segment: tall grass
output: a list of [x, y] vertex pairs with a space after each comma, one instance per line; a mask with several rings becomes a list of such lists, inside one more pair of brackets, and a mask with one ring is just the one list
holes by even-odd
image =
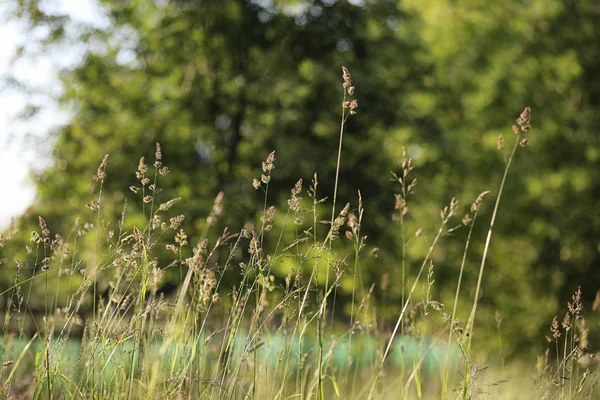
[[[312, 177], [305, 202], [302, 178], [292, 187], [286, 209], [277, 210], [268, 190], [276, 164], [275, 151], [268, 154], [252, 184], [264, 195], [257, 228], [215, 232], [226, 198], [220, 192], [192, 249], [182, 225], [186, 216], [169, 214], [181, 197], [158, 203], [162, 176], [168, 174], [158, 142], [151, 167], [142, 156], [135, 173], [138, 183], [129, 189], [139, 196], [143, 217], [141, 224], [128, 220], [128, 206], [125, 202], [118, 222], [105, 220], [103, 192], [109, 156], [103, 158], [94, 178], [98, 190], [88, 205], [94, 212], [95, 223], [76, 223], [66, 240], [52, 234], [42, 216], [26, 250], [32, 266], [23, 261], [5, 262], [3, 267], [13, 283], [0, 291], [6, 302], [0, 344], [2, 363], [0, 395], [4, 398], [62, 399], [67, 398], [129, 399], [154, 398], [183, 399], [328, 399], [523, 398], [597, 399], [598, 365], [590, 356], [580, 290], [573, 297], [561, 325], [555, 317], [548, 339], [555, 351], [538, 357], [536, 368], [532, 362], [530, 387], [510, 393], [521, 381], [493, 386], [506, 376], [497, 368], [482, 374], [485, 367], [477, 364], [471, 347], [486, 261], [503, 190], [519, 148], [526, 146], [531, 119], [530, 108], [525, 108], [514, 127], [514, 141], [495, 200], [468, 321], [458, 320], [464, 273], [475, 226], [487, 190], [477, 197], [462, 220], [456, 220], [461, 208], [455, 197], [441, 210], [437, 229], [430, 238], [425, 255], [413, 272], [406, 256], [412, 243], [407, 232], [408, 203], [415, 184], [412, 159], [403, 151], [400, 173], [392, 175], [399, 185], [395, 206], [400, 235], [400, 300], [394, 324], [387, 326], [373, 297], [377, 283], [366, 288], [361, 266], [362, 257], [376, 256], [377, 248], [365, 255], [366, 238], [361, 228], [367, 214], [359, 191], [354, 205], [337, 206], [346, 120], [357, 112], [358, 105], [349, 70], [343, 67], [340, 131], [333, 193], [320, 193], [318, 175]], [[443, 313], [444, 305], [432, 298], [436, 272], [432, 254], [446, 235], [465, 225], [468, 231], [450, 313]], [[342, 315], [334, 315], [337, 290], [343, 279], [351, 284], [348, 325]], [[41, 326], [29, 302], [33, 286], [43, 285], [44, 307]], [[180, 283], [175, 294], [163, 294], [160, 285], [167, 273], [178, 275]], [[445, 323], [426, 336], [419, 334], [418, 324], [443, 315]], [[332, 194], [330, 218], [320, 230], [321, 216]], [[0, 237], [0, 249], [12, 245], [13, 230]], [[385, 297], [390, 277], [382, 275], [378, 288]], [[419, 286], [426, 287], [424, 299], [415, 298]], [[338, 244], [340, 236], [348, 239], [352, 249]]]

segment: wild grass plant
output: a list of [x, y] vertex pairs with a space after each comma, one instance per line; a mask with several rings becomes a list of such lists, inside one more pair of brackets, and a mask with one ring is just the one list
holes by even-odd
[[[5, 304], [0, 351], [2, 359], [0, 395], [4, 398], [60, 399], [67, 398], [128, 399], [154, 398], [175, 399], [460, 399], [491, 398], [598, 399], [598, 365], [590, 356], [580, 290], [576, 292], [561, 323], [556, 316], [547, 339], [553, 347], [521, 374], [505, 373], [502, 361], [495, 369], [479, 363], [472, 348], [486, 261], [505, 183], [520, 148], [527, 146], [532, 111], [525, 107], [513, 129], [513, 140], [498, 192], [482, 191], [462, 218], [459, 203], [454, 197], [440, 212], [438, 226], [416, 271], [412, 271], [405, 255], [412, 242], [406, 224], [412, 193], [417, 183], [411, 158], [403, 151], [399, 173], [392, 174], [400, 189], [395, 199], [395, 218], [401, 231], [400, 283], [401, 295], [394, 324], [383, 323], [374, 298], [375, 285], [385, 297], [390, 275], [381, 277], [381, 281], [366, 288], [360, 259], [377, 255], [376, 247], [368, 251], [361, 227], [369, 211], [363, 209], [361, 192], [357, 193], [356, 204], [336, 205], [345, 125], [359, 107], [349, 70], [343, 67], [343, 95], [335, 180], [331, 203], [320, 189], [316, 172], [306, 190], [302, 178], [292, 187], [286, 209], [277, 210], [268, 190], [276, 164], [275, 152], [268, 154], [252, 184], [264, 197], [260, 218], [253, 229], [213, 232], [223, 212], [224, 193], [218, 193], [200, 236], [192, 240], [182, 227], [186, 215], [168, 214], [181, 198], [159, 202], [160, 178], [168, 173], [158, 142], [151, 167], [142, 156], [135, 174], [138, 183], [129, 189], [139, 196], [144, 221], [128, 221], [128, 204], [124, 203], [119, 221], [106, 221], [103, 191], [109, 156], [103, 158], [93, 178], [97, 189], [88, 206], [94, 213], [94, 222], [77, 223], [66, 239], [51, 233], [43, 216], [26, 249], [29, 260], [3, 260], [3, 267], [12, 278], [12, 285], [0, 291]], [[468, 228], [453, 303], [447, 307], [434, 299], [435, 269], [432, 254], [441, 240], [458, 228]], [[463, 276], [469, 257], [473, 230], [485, 197], [496, 197], [475, 288], [468, 320], [459, 320], [458, 299], [464, 291]], [[342, 279], [351, 281], [350, 309], [344, 325], [334, 306]], [[29, 307], [33, 284], [45, 294], [43, 315]], [[167, 273], [180, 276], [176, 293], [165, 295], [160, 285]], [[435, 319], [436, 330], [427, 335], [420, 333], [420, 324]], [[0, 238], [0, 248], [11, 245], [12, 229]], [[326, 206], [331, 207], [330, 218], [324, 222], [321, 215]], [[341, 237], [349, 241], [351, 250], [338, 244]], [[282, 278], [279, 266], [283, 259], [288, 267]], [[424, 286], [424, 299], [414, 294]], [[505, 138], [499, 137], [498, 146], [501, 151]], [[501, 341], [501, 318], [497, 322]]]

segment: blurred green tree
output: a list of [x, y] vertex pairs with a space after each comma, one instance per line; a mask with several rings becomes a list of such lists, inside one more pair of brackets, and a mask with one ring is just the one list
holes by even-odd
[[45, 28], [47, 35], [39, 41], [50, 49], [74, 40], [86, 45], [87, 50], [78, 66], [63, 71], [61, 104], [72, 110], [72, 119], [53, 133], [52, 165], [38, 175], [37, 203], [29, 210], [28, 230], [34, 228], [39, 214], [45, 217], [53, 232], [68, 232], [77, 215], [93, 222], [95, 216], [83, 207], [90, 201], [93, 184], [91, 176], [104, 154], [110, 153], [102, 207], [106, 221], [117, 221], [124, 199], [129, 199], [129, 221], [143, 226], [141, 201], [126, 189], [137, 184], [135, 172], [139, 157], [153, 155], [155, 142], [161, 142], [165, 164], [171, 167], [170, 175], [159, 178], [159, 202], [178, 196], [185, 199], [175, 210], [186, 215], [186, 230], [193, 236], [202, 231], [216, 193], [222, 189], [226, 195], [223, 225], [238, 230], [262, 208], [262, 198], [252, 189], [252, 179], [260, 172], [260, 163], [272, 149], [278, 157], [270, 196], [283, 204], [299, 177], [308, 182], [315, 171], [319, 173], [322, 196], [332, 196], [342, 94], [341, 65], [350, 65], [361, 104], [371, 104], [378, 112], [349, 120], [343, 158], [339, 202], [357, 202], [357, 189], [362, 190], [367, 209], [384, 211], [380, 217], [367, 220], [371, 239], [386, 238], [391, 245], [393, 228], [384, 222], [393, 209], [393, 189], [388, 179], [394, 156], [382, 150], [388, 127], [404, 119], [401, 93], [419, 90], [421, 70], [412, 58], [415, 46], [398, 34], [404, 13], [388, 0], [366, 7], [340, 2], [285, 3], [266, 5], [251, 1], [239, 0], [225, 2], [143, 2], [101, 1], [102, 8], [111, 23], [106, 29], [81, 25], [72, 38], [66, 16], [44, 14], [43, 2], [19, 3], [15, 10], [17, 16], [28, 21], [32, 29]]
[[[251, 188], [261, 162], [272, 149], [278, 151], [271, 194], [282, 204], [299, 177], [308, 182], [314, 171], [319, 173], [323, 197], [333, 193], [341, 93], [340, 66], [349, 66], [357, 89], [358, 115], [349, 120], [342, 159], [340, 203], [356, 203], [356, 190], [362, 190], [366, 211], [364, 228], [370, 245], [381, 247], [380, 258], [364, 261], [365, 284], [378, 281], [383, 273], [390, 272], [392, 282], [399, 282], [400, 233], [391, 219], [396, 188], [389, 178], [404, 145], [416, 163], [419, 185], [407, 223], [409, 233], [422, 226], [425, 234], [410, 247], [409, 260], [416, 264], [426, 250], [440, 208], [456, 195], [466, 208], [479, 192], [489, 188], [495, 194], [503, 166], [503, 153], [496, 149], [499, 134], [511, 141], [511, 123], [526, 104], [532, 106], [535, 118], [530, 145], [518, 154], [501, 207], [486, 275], [479, 324], [493, 328], [494, 309], [505, 315], [504, 333], [517, 346], [540, 339], [553, 314], [580, 283], [588, 300], [594, 296], [599, 280], [600, 217], [594, 212], [600, 190], [600, 150], [596, 131], [599, 84], [597, 74], [599, 11], [592, 1], [573, 2], [560, 0], [482, 4], [471, 1], [282, 1], [98, 1], [110, 22], [108, 28], [71, 27], [66, 16], [44, 12], [44, 0], [21, 0], [14, 3], [14, 14], [34, 29], [45, 28], [46, 35], [37, 41], [49, 48], [75, 40], [88, 48], [79, 65], [62, 72], [63, 93], [59, 102], [73, 111], [69, 123], [54, 132], [53, 164], [39, 175], [37, 201], [28, 212], [30, 229], [42, 214], [53, 231], [68, 232], [76, 215], [85, 215], [84, 204], [90, 200], [91, 175], [106, 152], [111, 154], [104, 191], [111, 197], [103, 207], [108, 220], [116, 219], [125, 198], [130, 199], [130, 220], [143, 223], [141, 204], [126, 189], [137, 182], [134, 173], [140, 156], [152, 156], [156, 140], [161, 143], [170, 174], [159, 181], [161, 202], [180, 195], [184, 199], [177, 211], [186, 214], [186, 229], [192, 237], [202, 231], [216, 193], [223, 189], [226, 200], [223, 224], [236, 229], [255, 216], [262, 200]], [[464, 236], [460, 229], [435, 255], [437, 296], [448, 303], [452, 300]], [[482, 212], [466, 277], [466, 287], [473, 287], [489, 214]], [[395, 316], [398, 308], [389, 301], [383, 315]], [[466, 291], [463, 299], [464, 321], [472, 294]], [[400, 298], [397, 283], [389, 288], [392, 298]]]

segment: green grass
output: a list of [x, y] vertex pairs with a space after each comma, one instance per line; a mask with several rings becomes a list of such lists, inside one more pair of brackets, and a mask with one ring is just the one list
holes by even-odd
[[[42, 216], [27, 248], [33, 269], [18, 261], [3, 264], [13, 283], [0, 291], [5, 303], [0, 350], [2, 365], [0, 394], [2, 398], [193, 399], [461, 399], [489, 398], [598, 399], [598, 363], [590, 358], [579, 292], [575, 294], [562, 324], [557, 320], [548, 339], [554, 350], [527, 364], [517, 359], [507, 366], [502, 355], [487, 360], [473, 350], [472, 341], [477, 341], [476, 318], [488, 250], [492, 244], [494, 222], [501, 213], [502, 190], [530, 127], [531, 112], [527, 107], [514, 125], [513, 142], [497, 193], [475, 288], [462, 288], [462, 278], [479, 210], [487, 191], [474, 200], [466, 216], [458, 218], [459, 204], [454, 198], [440, 212], [437, 231], [431, 236], [419, 268], [411, 271], [405, 255], [412, 242], [404, 224], [416, 183], [411, 159], [404, 152], [399, 173], [393, 175], [399, 186], [394, 216], [401, 230], [401, 283], [384, 280], [366, 288], [360, 261], [377, 253], [366, 249], [361, 226], [365, 215], [360, 191], [354, 204], [336, 205], [342, 156], [345, 122], [358, 111], [350, 74], [344, 67], [342, 110], [334, 194], [320, 193], [317, 173], [306, 189], [301, 179], [292, 189], [286, 209], [276, 210], [269, 195], [271, 172], [276, 166], [275, 152], [268, 155], [252, 185], [265, 194], [260, 218], [253, 230], [213, 232], [222, 213], [223, 194], [219, 194], [203, 230], [190, 251], [187, 234], [181, 228], [184, 217], [168, 214], [179, 197], [158, 205], [156, 193], [165, 169], [159, 144], [151, 167], [141, 158], [136, 174], [139, 184], [130, 189], [139, 195], [145, 221], [128, 222], [126, 204], [119, 221], [105, 221], [103, 192], [108, 156], [103, 159], [94, 177], [97, 188], [89, 207], [95, 212], [95, 224], [78, 225], [65, 240], [52, 237]], [[469, 227], [453, 303], [446, 306], [433, 299], [435, 280], [434, 249], [447, 235], [462, 226]], [[388, 285], [402, 285], [393, 323], [386, 322], [374, 299], [374, 289], [385, 299]], [[175, 272], [181, 278], [176, 292], [165, 296], [160, 289], [164, 275]], [[472, 290], [475, 294], [465, 322], [458, 319], [460, 294]], [[350, 287], [345, 314], [336, 307], [339, 286]], [[30, 307], [31, 296], [43, 294], [44, 311]], [[12, 246], [11, 232], [7, 232], [0, 247]], [[329, 206], [331, 218], [323, 224], [320, 214]], [[498, 317], [498, 337], [493, 339], [502, 343], [501, 323]]]

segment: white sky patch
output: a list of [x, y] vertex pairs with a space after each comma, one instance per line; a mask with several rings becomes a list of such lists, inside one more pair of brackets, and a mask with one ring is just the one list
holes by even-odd
[[[9, 226], [11, 218], [19, 216], [30, 206], [35, 197], [35, 187], [29, 176], [32, 168], [43, 168], [50, 161], [49, 146], [36, 146], [45, 142], [48, 132], [67, 121], [69, 116], [52, 104], [51, 98], [60, 92], [60, 85], [57, 78], [60, 69], [77, 62], [82, 53], [83, 48], [64, 49], [34, 59], [26, 58], [15, 64], [10, 64], [16, 49], [27, 40], [27, 35], [22, 24], [16, 21], [6, 21], [8, 6], [5, 2], [0, 8], [0, 18], [4, 18], [0, 24], [0, 77], [13, 76], [34, 88], [39, 95], [26, 95], [17, 91], [8, 89], [0, 82], [0, 231]], [[53, 13], [68, 13], [73, 21], [90, 24], [100, 27], [105, 27], [110, 23], [94, 0], [62, 0], [43, 3], [45, 12]], [[27, 122], [17, 120], [18, 115], [29, 102], [42, 108], [42, 112]]]
[[[25, 97], [14, 92], [3, 89], [0, 96], [0, 229], [7, 228], [11, 218], [20, 214], [32, 203], [35, 192], [31, 183], [27, 183], [28, 165], [26, 160], [27, 156], [18, 150], [21, 146], [16, 143], [24, 136], [22, 131], [18, 136], [13, 128], [12, 123], [17, 113], [25, 106], [27, 101]], [[3, 39], [0, 43], [0, 75], [4, 75], [9, 71], [11, 58], [18, 44], [22, 38], [22, 33], [17, 23], [0, 24], [0, 35]]]
[[4, 229], [9, 225], [11, 218], [22, 214], [33, 201], [35, 193], [32, 183], [28, 181], [28, 165], [24, 160], [20, 159], [17, 151], [14, 151], [15, 146], [6, 144], [1, 142], [2, 149], [0, 151], [0, 229]]

